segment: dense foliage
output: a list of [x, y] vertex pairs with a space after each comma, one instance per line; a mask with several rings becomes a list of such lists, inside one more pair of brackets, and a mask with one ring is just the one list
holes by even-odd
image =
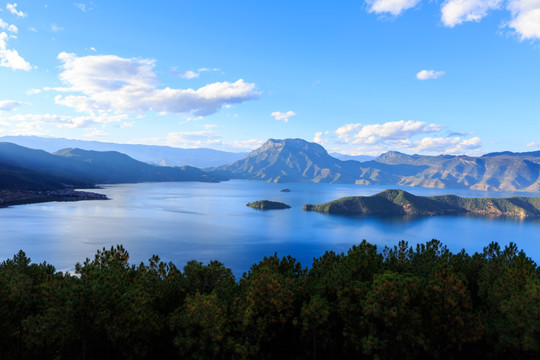
[[129, 265], [127, 251], [121, 246], [97, 252], [95, 258], [76, 265], [76, 275], [58, 272], [50, 264], [32, 264], [23, 251], [0, 264], [0, 359], [380, 359], [535, 359], [540, 352], [540, 268], [513, 244], [502, 249], [495, 242], [472, 256], [463, 252], [453, 254], [437, 240], [411, 248], [405, 242], [381, 252], [364, 240], [344, 254], [328, 252], [314, 261], [309, 271], [292, 257], [271, 256], [254, 265], [237, 283], [230, 269], [215, 260], [207, 265], [192, 260], [180, 271], [175, 265], [163, 263], [156, 255], [147, 264]]

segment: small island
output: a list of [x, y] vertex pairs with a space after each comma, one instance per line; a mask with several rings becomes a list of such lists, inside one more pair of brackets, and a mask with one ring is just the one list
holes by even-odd
[[345, 197], [318, 205], [305, 204], [302, 210], [344, 215], [401, 215], [424, 216], [447, 215], [461, 215], [504, 216], [526, 218], [540, 217], [540, 197], [483, 198], [464, 198], [454, 195], [430, 196], [417, 196], [402, 190], [386, 190], [372, 196], [359, 196]]
[[283, 188], [285, 189], [281, 189], [280, 192], [290, 192], [292, 191], [288, 188]]
[[265, 210], [283, 209], [287, 209], [291, 207], [290, 206], [284, 203], [266, 200], [258, 200], [260, 201], [250, 202], [245, 205], [256, 209]]

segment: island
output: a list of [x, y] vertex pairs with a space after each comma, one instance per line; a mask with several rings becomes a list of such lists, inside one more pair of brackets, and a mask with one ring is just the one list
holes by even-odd
[[250, 202], [245, 205], [256, 209], [265, 210], [283, 209], [287, 209], [291, 207], [290, 206], [284, 203], [266, 200], [258, 200], [260, 201]]
[[110, 199], [106, 195], [92, 192], [74, 190], [72, 189], [60, 189], [56, 190], [44, 190], [40, 191], [32, 190], [0, 190], [0, 208], [16, 205], [32, 204], [36, 203], [51, 202], [82, 201], [80, 200], [106, 200]]
[[332, 201], [316, 205], [307, 204], [303, 206], [303, 210], [342, 215], [403, 215], [424, 216], [447, 215], [464, 215], [469, 214], [487, 216], [506, 216], [523, 218], [540, 217], [540, 197], [483, 198], [465, 198], [454, 195], [430, 196], [417, 196], [402, 190], [386, 190], [371, 196], [357, 196], [345, 197]]
[[290, 192], [292, 191], [288, 188], [284, 188], [279, 191], [281, 192]]

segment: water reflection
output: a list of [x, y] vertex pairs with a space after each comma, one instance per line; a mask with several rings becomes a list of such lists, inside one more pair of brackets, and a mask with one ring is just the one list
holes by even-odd
[[[396, 245], [399, 240], [406, 240], [412, 245], [435, 238], [442, 241], [454, 252], [464, 248], [469, 252], [481, 251], [490, 241], [497, 241], [504, 245], [513, 240], [536, 261], [540, 260], [539, 233], [540, 219], [524, 220], [513, 218], [489, 218], [473, 216], [399, 217], [344, 217], [304, 211], [300, 208], [307, 203], [321, 203], [344, 196], [376, 194], [385, 187], [365, 187], [352, 185], [312, 184], [273, 184], [261, 182], [231, 181], [218, 184], [190, 183], [155, 183], [106, 186], [99, 191], [106, 194], [113, 200], [39, 204], [11, 207], [0, 211], [1, 244], [0, 259], [11, 257], [21, 248], [35, 261], [47, 260], [60, 269], [73, 269], [74, 264], [94, 255], [97, 249], [122, 244], [129, 250], [132, 262], [145, 261], [156, 253], [165, 261], [172, 261], [181, 267], [192, 258], [205, 262], [217, 259], [233, 269], [235, 275], [239, 276], [262, 257], [276, 252], [280, 255], [290, 254], [306, 265], [310, 265], [313, 258], [321, 256], [325, 250], [344, 251], [364, 239], [381, 247]], [[283, 202], [293, 207], [286, 210], [260, 211], [244, 206], [248, 202], [264, 199]], [[448, 190], [403, 188], [417, 195], [438, 195], [452, 193]], [[501, 196], [505, 194], [464, 191], [456, 191], [459, 196]], [[290, 187], [291, 193], [279, 192], [284, 187]]]

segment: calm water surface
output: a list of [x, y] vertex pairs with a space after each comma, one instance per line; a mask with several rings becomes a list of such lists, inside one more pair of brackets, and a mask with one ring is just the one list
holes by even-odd
[[[262, 182], [234, 180], [217, 184], [199, 183], [148, 183], [107, 186], [99, 191], [113, 199], [108, 201], [87, 201], [68, 203], [53, 203], [26, 205], [0, 209], [0, 259], [10, 258], [22, 248], [34, 262], [48, 261], [59, 270], [73, 270], [75, 263], [94, 256], [96, 250], [122, 243], [130, 253], [132, 263], [145, 262], [154, 254], [181, 267], [189, 260], [194, 259], [204, 262], [217, 259], [233, 270], [237, 278], [266, 255], [292, 255], [306, 266], [310, 266], [313, 258], [321, 256], [325, 250], [344, 251], [364, 239], [377, 245], [380, 249], [397, 244], [399, 240], [406, 240], [412, 245], [437, 238], [455, 252], [464, 248], [470, 253], [481, 250], [493, 240], [505, 245], [513, 241], [538, 263], [540, 259], [540, 220], [532, 220], [443, 216], [422, 218], [342, 217], [302, 211], [301, 206], [307, 203], [319, 203], [353, 195], [372, 195], [388, 187], [324, 184], [274, 184]], [[412, 188], [403, 189], [418, 195], [434, 195], [451, 193], [471, 197], [494, 196], [511, 196], [516, 194]], [[248, 202], [264, 199], [285, 202], [293, 207], [286, 210], [262, 211], [244, 206]], [[290, 187], [291, 193], [278, 192], [283, 187]]]

